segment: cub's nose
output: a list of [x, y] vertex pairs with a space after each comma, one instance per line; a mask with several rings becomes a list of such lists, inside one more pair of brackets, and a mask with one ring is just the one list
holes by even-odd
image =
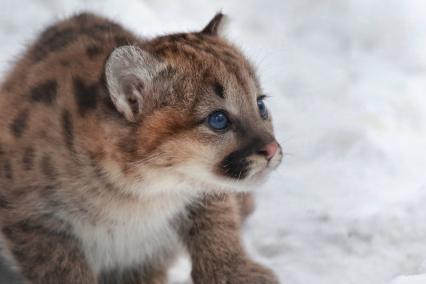
[[275, 142], [271, 142], [273, 143], [269, 143], [264, 146], [263, 147], [258, 153], [258, 154], [262, 155], [269, 161], [274, 157], [277, 152], [279, 147], [277, 143]]

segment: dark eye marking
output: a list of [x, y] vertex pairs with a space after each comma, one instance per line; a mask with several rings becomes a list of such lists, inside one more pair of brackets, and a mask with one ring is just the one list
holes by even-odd
[[224, 87], [219, 83], [215, 83], [213, 86], [214, 91], [216, 95], [222, 98], [226, 97], [224, 95]]

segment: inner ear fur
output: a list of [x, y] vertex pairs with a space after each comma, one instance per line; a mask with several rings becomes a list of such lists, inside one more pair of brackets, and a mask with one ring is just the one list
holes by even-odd
[[105, 72], [107, 86], [112, 101], [118, 111], [123, 114], [126, 119], [131, 122], [136, 122], [143, 110], [144, 102], [152, 88], [153, 80], [158, 73], [165, 68], [165, 64], [145, 50], [135, 46], [123, 46], [114, 50], [109, 57], [106, 63]]

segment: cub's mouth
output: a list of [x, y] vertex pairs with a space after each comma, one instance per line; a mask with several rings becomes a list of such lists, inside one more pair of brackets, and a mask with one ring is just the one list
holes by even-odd
[[249, 144], [227, 155], [219, 164], [217, 168], [217, 174], [226, 178], [237, 180], [244, 180], [263, 176], [278, 167], [282, 159], [282, 153], [281, 146], [276, 141], [265, 143], [263, 143], [259, 140], [255, 140]]

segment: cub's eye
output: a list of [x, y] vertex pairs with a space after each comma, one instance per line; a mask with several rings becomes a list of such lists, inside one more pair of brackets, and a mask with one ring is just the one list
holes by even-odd
[[257, 104], [259, 111], [260, 115], [262, 118], [263, 119], [267, 119], [268, 117], [268, 111], [265, 104], [263, 100], [265, 98], [263, 97], [259, 97], [257, 100]]
[[215, 111], [209, 115], [207, 121], [209, 126], [213, 129], [217, 131], [225, 130], [228, 126], [229, 124], [229, 120], [225, 112], [223, 111]]

